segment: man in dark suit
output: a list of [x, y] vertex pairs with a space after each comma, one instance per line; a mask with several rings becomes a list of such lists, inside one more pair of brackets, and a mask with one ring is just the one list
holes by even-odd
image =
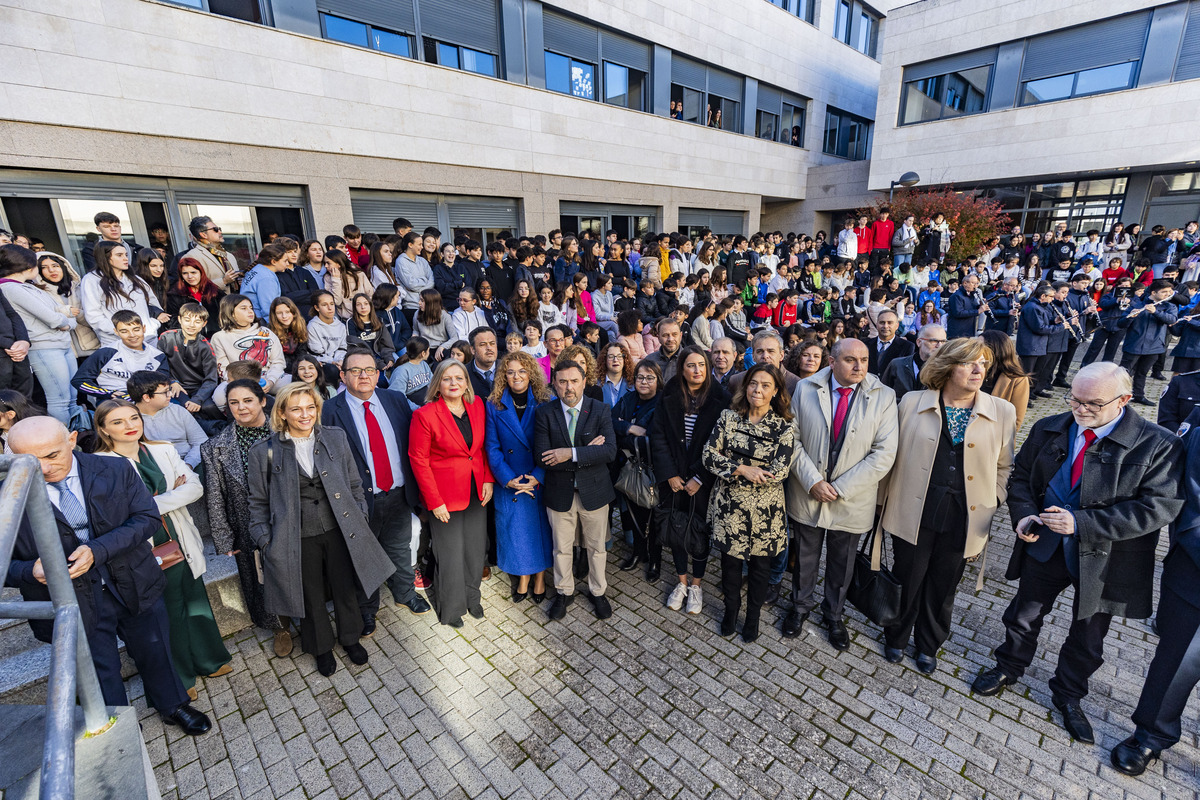
[[892, 309], [886, 309], [878, 313], [875, 323], [879, 335], [868, 342], [868, 373], [879, 377], [886, 369], [893, 359], [912, 355], [916, 348], [912, 342], [897, 335], [899, 327], [899, 317]]
[[932, 323], [922, 327], [918, 335], [916, 351], [912, 355], [893, 359], [888, 363], [881, 376], [881, 382], [895, 392], [897, 403], [908, 392], [924, 389], [919, 379], [920, 370], [947, 339], [945, 328], [941, 324]]
[[584, 395], [585, 377], [578, 364], [568, 360], [556, 369], [553, 382], [557, 398], [538, 407], [535, 420], [534, 453], [539, 454], [546, 471], [542, 497], [547, 508], [554, 539], [554, 581], [558, 593], [549, 609], [550, 619], [562, 619], [574, 598], [573, 550], [577, 535], [589, 558], [588, 584], [596, 616], [603, 620], [611, 616], [611, 607], [606, 597], [606, 543], [609, 525], [609, 505], [616, 499], [608, 464], [616, 458], [617, 448], [609, 406]]
[[[386, 580], [396, 603], [417, 615], [430, 611], [430, 604], [415, 591], [411, 551], [413, 509], [419, 504], [419, 493], [408, 456], [408, 435], [412, 416], [407, 399], [398, 392], [377, 389], [379, 373], [373, 353], [359, 349], [348, 352], [342, 362], [341, 379], [346, 389], [322, 406], [322, 425], [341, 428], [346, 432], [364, 489], [369, 513], [369, 526], [397, 570]], [[360, 591], [359, 602], [364, 625], [363, 636], [370, 636], [376, 629], [375, 619], [380, 603], [380, 591], [368, 595]]]
[[491, 327], [478, 327], [469, 332], [469, 342], [475, 355], [469, 364], [467, 370], [475, 395], [486, 399], [491, 394], [494, 384], [496, 363], [498, 356], [498, 341], [495, 333]]
[[1183, 504], [1178, 475], [1182, 445], [1172, 433], [1139, 417], [1128, 404], [1132, 393], [1130, 374], [1108, 361], [1085, 366], [1075, 376], [1068, 397], [1072, 411], [1037, 421], [1016, 458], [1009, 483], [1007, 502], [1017, 536], [1006, 578], [1019, 581], [1016, 594], [1004, 614], [1005, 642], [995, 650], [996, 666], [980, 672], [971, 689], [984, 696], [995, 695], [1021, 678], [1033, 659], [1044, 618], [1064, 589], [1074, 586], [1073, 623], [1059, 651], [1056, 670], [1049, 683], [1053, 703], [1063, 716], [1063, 726], [1077, 741], [1094, 743], [1092, 727], [1080, 704], [1087, 692], [1089, 677], [1103, 664], [1103, 644], [1113, 615], [1141, 619], [1151, 615], [1158, 531], [1176, 517]]
[[[77, 436], [52, 417], [32, 417], [16, 423], [9, 432], [8, 443], [14, 453], [34, 455], [39, 458], [91, 653], [106, 705], [128, 706], [117, 645], [118, 634], [139, 669], [148, 702], [159, 712], [166, 724], [178, 726], [188, 735], [200, 735], [212, 728], [208, 717], [191, 706], [171, 658], [168, 617], [162, 595], [167, 582], [147, 540], [161, 529], [162, 521], [153, 497], [127, 461], [73, 452]], [[26, 601], [49, 601], [44, 569], [27, 519], [22, 521], [5, 584], [19, 588]], [[37, 639], [50, 642], [52, 621], [29, 621]]]
[[973, 337], [976, 333], [976, 326], [979, 315], [984, 312], [986, 305], [977, 291], [979, 287], [979, 277], [972, 273], [964, 278], [959, 289], [951, 295], [947, 303], [946, 324], [948, 338]]
[[1200, 438], [1193, 429], [1200, 424], [1200, 412], [1194, 411], [1188, 417], [1183, 440], [1185, 448], [1182, 476], [1185, 503], [1182, 513], [1170, 530], [1171, 544], [1163, 564], [1160, 597], [1156, 619], [1159, 642], [1149, 668], [1138, 705], [1132, 717], [1136, 727], [1134, 734], [1114, 747], [1110, 759], [1114, 768], [1130, 776], [1141, 775], [1150, 762], [1179, 741], [1181, 734], [1181, 716], [1200, 678]]

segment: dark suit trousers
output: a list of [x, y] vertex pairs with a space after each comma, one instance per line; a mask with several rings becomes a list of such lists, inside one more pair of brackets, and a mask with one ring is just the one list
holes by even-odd
[[1058, 595], [1068, 587], [1074, 587], [1075, 595], [1072, 607], [1073, 620], [1067, 638], [1060, 649], [1055, 673], [1048, 683], [1054, 696], [1067, 701], [1080, 701], [1088, 692], [1088, 679], [1103, 663], [1103, 645], [1111, 620], [1111, 614], [1097, 613], [1083, 620], [1076, 619], [1078, 604], [1078, 581], [1069, 574], [1061, 546], [1047, 562], [1042, 563], [1026, 554], [1023, 559], [1017, 593], [1002, 617], [1006, 632], [1005, 642], [994, 651], [998, 666], [1008, 675], [1020, 678], [1031, 663], [1036, 652], [1038, 637], [1046, 614], [1051, 610]]
[[949, 636], [956, 589], [965, 569], [966, 562], [963, 556], [966, 538], [966, 527], [950, 526], [934, 529], [921, 526], [915, 545], [892, 536], [894, 557], [892, 573], [902, 584], [901, 615], [895, 623], [885, 628], [886, 644], [900, 650], [906, 648], [915, 628], [916, 652], [934, 656]]
[[824, 599], [821, 605], [822, 612], [827, 619], [840, 619], [854, 568], [854, 557], [861, 535], [847, 532], [823, 529], [795, 523], [796, 544], [796, 559], [793, 575], [792, 599], [799, 613], [808, 613], [816, 607], [815, 590], [823, 542], [826, 550], [826, 563], [824, 581]]
[[1055, 368], [1060, 358], [1064, 354], [1058, 353], [1050, 353], [1039, 360], [1038, 371], [1034, 376], [1035, 390], [1046, 390], [1050, 388], [1055, 376]]
[[460, 619], [469, 609], [480, 606], [482, 573], [485, 564], [487, 527], [485, 511], [473, 484], [469, 508], [451, 512], [449, 522], [443, 523], [432, 517], [430, 538], [435, 564], [435, 573], [431, 598], [441, 623], [446, 624]]
[[1121, 366], [1132, 374], [1133, 390], [1133, 398], [1145, 398], [1145, 386], [1148, 373], [1158, 357], [1158, 354], [1137, 355], [1126, 352], [1122, 356]]
[[169, 623], [165, 603], [161, 597], [142, 613], [133, 614], [105, 587], [96, 591], [96, 625], [87, 632], [88, 642], [106, 706], [129, 705], [121, 674], [121, 662], [117, 645], [118, 635], [125, 644], [127, 651], [134, 661], [142, 678], [148, 702], [161, 714], [168, 715], [189, 699], [176, 671], [170, 652]]
[[1082, 365], [1087, 365], [1099, 359], [1106, 361], [1115, 361], [1118, 349], [1124, 338], [1124, 330], [1108, 331], [1102, 328], [1098, 328], [1094, 331], [1091, 343], [1081, 362]]
[[1041, 390], [1043, 387], [1040, 378], [1046, 363], [1052, 357], [1048, 355], [1042, 355], [1040, 356], [1020, 356], [1020, 360], [1024, 371], [1031, 376], [1032, 383], [1031, 394]]
[[1169, 748], [1180, 740], [1181, 732], [1181, 716], [1200, 678], [1200, 610], [1186, 601], [1168, 586], [1163, 586], [1157, 616], [1159, 642], [1149, 669], [1138, 705], [1132, 717], [1136, 727], [1135, 738], [1143, 745], [1157, 751]]
[[1062, 354], [1061, 358], [1058, 362], [1058, 366], [1056, 379], [1065, 382], [1067, 374], [1078, 348], [1079, 344], [1074, 338], [1069, 338], [1066, 352]]
[[359, 589], [352, 560], [341, 531], [335, 530], [318, 536], [301, 538], [301, 577], [305, 615], [299, 622], [302, 648], [314, 656], [330, 652], [335, 642], [327, 608], [326, 585], [331, 589], [337, 625], [337, 641], [345, 647], [357, 643], [362, 632], [363, 624], [358, 603]]
[[[400, 486], [374, 496], [369, 525], [397, 570], [386, 581], [396, 603], [403, 603], [411, 599], [415, 593], [414, 585], [415, 573], [412, 563], [412, 510], [407, 501], [404, 487]], [[359, 607], [364, 620], [375, 615], [380, 607], [380, 590], [377, 589], [369, 598], [359, 589]]]

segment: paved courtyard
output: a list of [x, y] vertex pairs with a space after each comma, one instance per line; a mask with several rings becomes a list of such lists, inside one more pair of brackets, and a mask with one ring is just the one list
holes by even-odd
[[[997, 519], [981, 593], [973, 594], [977, 567], [969, 567], [958, 594], [954, 629], [935, 674], [925, 678], [911, 664], [889, 665], [880, 655], [880, 630], [850, 611], [851, 649], [838, 654], [812, 624], [797, 641], [779, 635], [780, 609], [765, 615], [775, 625], [750, 646], [716, 633], [722, 608], [715, 559], [706, 578], [704, 612], [694, 618], [664, 608], [667, 581], [651, 587], [640, 575], [609, 570], [613, 619], [599, 623], [586, 601], [573, 604], [563, 622], [547, 622], [544, 605], [510, 603], [507, 576], [495, 574], [484, 585], [485, 620], [468, 619], [460, 631], [437, 625], [433, 614], [415, 618], [406, 609], [381, 611], [368, 666], [355, 667], [345, 658], [332, 678], [321, 677], [306, 654], [276, 659], [266, 632], [249, 629], [230, 638], [234, 674], [202, 682], [198, 707], [212, 715], [215, 731], [196, 740], [183, 736], [146, 709], [139, 678], [132, 681], [152, 762], [165, 798], [188, 800], [207, 798], [530, 798], [1013, 798], [1192, 798], [1200, 794], [1197, 704], [1185, 715], [1183, 741], [1136, 781], [1108, 767], [1108, 750], [1125, 737], [1157, 636], [1142, 621], [1115, 621], [1107, 641], [1106, 659], [1084, 703], [1096, 729], [1097, 746], [1074, 744], [1052, 716], [1047, 682], [1070, 619], [1069, 591], [1045, 624], [1040, 655], [1023, 681], [997, 698], [971, 697], [968, 684], [1002, 638], [1001, 615], [1014, 590], [1002, 577], [1013, 537], [1006, 518]], [[1060, 392], [1031, 409], [1026, 422], [1064, 408]]]

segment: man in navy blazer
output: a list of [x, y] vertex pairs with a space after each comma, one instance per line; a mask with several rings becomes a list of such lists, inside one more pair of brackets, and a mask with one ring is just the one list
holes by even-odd
[[[162, 596], [167, 582], [147, 540], [162, 528], [163, 524], [153, 497], [127, 461], [73, 452], [77, 436], [52, 417], [32, 417], [16, 423], [9, 432], [8, 443], [14, 453], [34, 455], [39, 459], [97, 674], [106, 705], [128, 706], [117, 643], [118, 634], [142, 676], [147, 699], [167, 724], [179, 726], [187, 735], [200, 735], [212, 728], [209, 719], [191, 705], [171, 659], [168, 616]], [[28, 518], [22, 520], [5, 584], [19, 589], [27, 601], [45, 601], [51, 598]], [[29, 620], [36, 638], [50, 642], [53, 623], [48, 620]]]
[[616, 457], [617, 447], [609, 406], [584, 395], [585, 376], [577, 363], [568, 361], [555, 368], [554, 383], [557, 398], [539, 406], [536, 411], [533, 452], [546, 469], [542, 496], [547, 508], [553, 534], [554, 550], [553, 563], [555, 587], [558, 593], [549, 609], [550, 619], [562, 619], [574, 598], [575, 588], [573, 558], [577, 532], [589, 559], [589, 591], [598, 619], [611, 617], [611, 607], [606, 597], [606, 543], [609, 525], [609, 504], [617, 499], [607, 465]]
[[[411, 413], [406, 396], [397, 392], [377, 389], [379, 373], [373, 353], [358, 348], [347, 353], [342, 362], [341, 379], [347, 389], [324, 403], [321, 416], [321, 425], [341, 428], [346, 431], [363, 485], [369, 512], [369, 525], [397, 570], [386, 581], [395, 601], [417, 615], [430, 611], [430, 604], [415, 591], [411, 546], [413, 509], [419, 504], [419, 495], [408, 454], [408, 437]], [[370, 597], [360, 592], [360, 609], [364, 622], [363, 636], [370, 636], [376, 629], [375, 617], [380, 606], [380, 594], [377, 589]]]

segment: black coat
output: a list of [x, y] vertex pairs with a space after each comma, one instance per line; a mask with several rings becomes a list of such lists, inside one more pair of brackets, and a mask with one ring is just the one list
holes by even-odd
[[897, 335], [886, 349], [882, 355], [878, 352], [878, 339], [870, 339], [867, 343], [869, 353], [868, 366], [868, 373], [878, 376], [882, 374], [894, 359], [911, 356], [915, 351], [915, 345], [909, 340]]
[[[1152, 615], [1155, 554], [1160, 529], [1176, 518], [1184, 502], [1179, 479], [1182, 445], [1178, 438], [1126, 407], [1123, 417], [1110, 434], [1092, 445], [1084, 458], [1080, 505], [1074, 512], [1079, 549], [1079, 587], [1076, 602], [1078, 620], [1100, 612], [1141, 619]], [[1072, 413], [1064, 413], [1037, 421], [1015, 459], [1009, 481], [1007, 502], [1013, 529], [1022, 518], [1042, 512], [1048, 484], [1070, 455]], [[1019, 578], [1026, 543], [1017, 538], [1006, 576], [1010, 581]]]
[[1200, 372], [1189, 372], [1173, 377], [1159, 400], [1157, 420], [1159, 425], [1175, 433], [1195, 408], [1200, 407]]
[[[1186, 500], [1182, 511], [1170, 530], [1170, 546], [1164, 562], [1162, 577], [1162, 589], [1170, 589], [1196, 608], [1200, 608], [1200, 438], [1194, 433], [1186, 433], [1183, 438], [1185, 453], [1182, 459], [1182, 489]], [[1191, 414], [1188, 420], [1192, 426], [1200, 425], [1200, 414]]]
[[[542, 464], [545, 470], [542, 498], [548, 509], [561, 512], [569, 511], [577, 491], [584, 510], [596, 510], [614, 501], [616, 497], [608, 466], [617, 456], [617, 446], [609, 406], [584, 395], [573, 441], [569, 438], [565, 414], [560, 400], [551, 400], [537, 407], [534, 428], [534, 458], [540, 462], [543, 453], [555, 448], [575, 447], [577, 460], [552, 465]], [[598, 436], [604, 436], [603, 445], [587, 445]]]
[[310, 318], [315, 294], [325, 288], [318, 284], [316, 277], [306, 268], [298, 266], [279, 271], [276, 275], [280, 285], [281, 295], [292, 300], [306, 319]]
[[[85, 630], [92, 630], [96, 622], [96, 607], [103, 579], [133, 615], [139, 614], [150, 608], [161, 596], [165, 588], [165, 579], [147, 540], [163, 527], [156, 503], [134, 468], [126, 459], [104, 457], [76, 452], [78, 471], [91, 528], [91, 538], [88, 543], [94, 558], [94, 567], [73, 581]], [[33, 577], [33, 567], [38, 555], [28, 517], [22, 520], [6, 579], [6, 585], [18, 588], [26, 601], [46, 601], [50, 599], [48, 588]], [[59, 511], [53, 508], [64, 557], [74, 551], [80, 544], [74, 531]], [[30, 626], [38, 640], [50, 642], [53, 625], [52, 620], [30, 620]]]
[[697, 476], [703, 485], [697, 495], [697, 508], [707, 508], [707, 499], [716, 478], [702, 464], [702, 454], [722, 411], [729, 407], [730, 395], [715, 382], [698, 413], [690, 445], [686, 442], [684, 420], [684, 405], [682, 383], [678, 378], [673, 378], [664, 389], [654, 416], [650, 432], [652, 463], [663, 501], [667, 503], [673, 494], [669, 485], [669, 478], [678, 477], [686, 482]]
[[925, 389], [914, 371], [915, 354], [893, 359], [886, 366], [880, 378], [881, 382], [895, 392], [897, 402], [908, 392]]

